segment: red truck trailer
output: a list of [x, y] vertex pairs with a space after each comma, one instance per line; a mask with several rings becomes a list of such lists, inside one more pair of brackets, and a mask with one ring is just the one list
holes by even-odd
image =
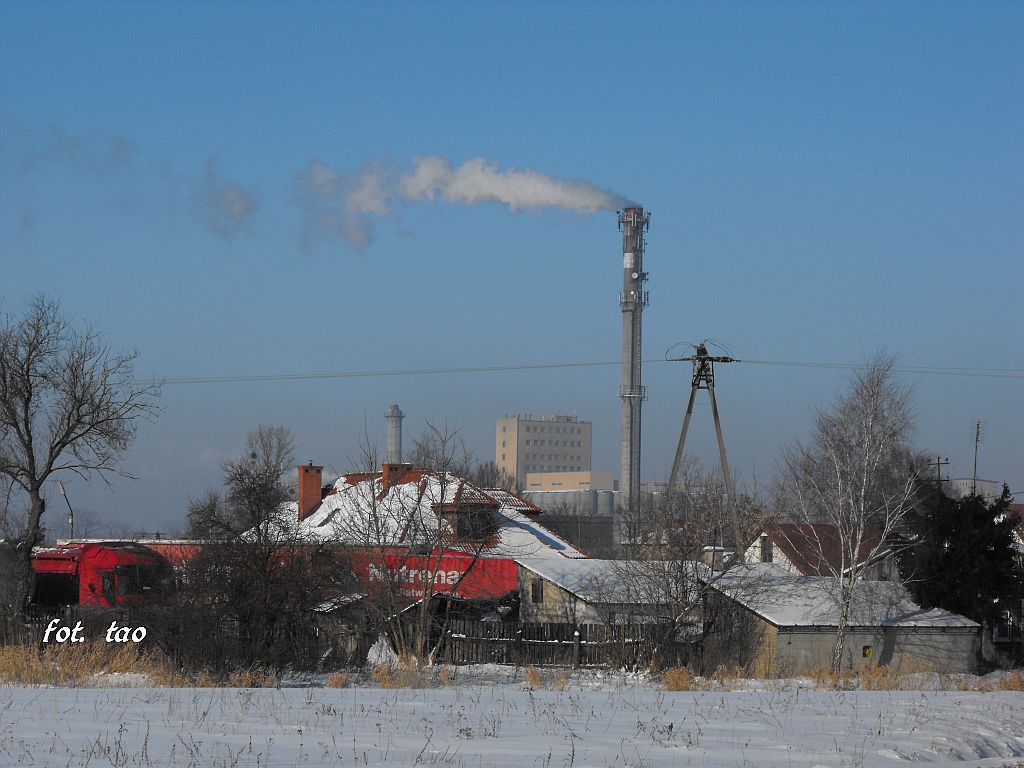
[[171, 566], [165, 558], [147, 547], [134, 543], [112, 541], [95, 543], [77, 543], [35, 549], [32, 556], [35, 584], [33, 603], [40, 606], [81, 605], [104, 606], [120, 606], [138, 603], [163, 593], [171, 582], [172, 573]]

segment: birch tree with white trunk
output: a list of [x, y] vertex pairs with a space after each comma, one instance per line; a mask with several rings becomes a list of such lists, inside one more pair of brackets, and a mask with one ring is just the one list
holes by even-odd
[[[841, 670], [851, 605], [868, 566], [886, 551], [913, 508], [918, 477], [908, 442], [913, 429], [912, 391], [895, 380], [894, 357], [879, 353], [862, 369], [856, 371], [846, 389], [829, 409], [817, 411], [812, 435], [806, 443], [796, 442], [785, 454], [785, 472], [781, 501], [789, 515], [797, 518], [809, 532], [806, 545], [816, 550], [823, 567], [832, 578], [837, 627], [830, 665], [834, 674]], [[825, 551], [825, 538], [813, 535], [814, 525], [834, 526], [836, 537], [829, 537], [829, 551]]]

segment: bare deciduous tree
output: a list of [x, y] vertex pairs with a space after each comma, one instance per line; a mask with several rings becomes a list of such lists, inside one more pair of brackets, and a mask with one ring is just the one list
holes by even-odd
[[831, 660], [832, 672], [840, 671], [850, 608], [866, 567], [888, 548], [913, 506], [918, 474], [907, 446], [913, 423], [911, 391], [894, 380], [894, 357], [880, 354], [854, 375], [848, 390], [840, 396], [830, 410], [817, 412], [812, 438], [807, 443], [796, 443], [785, 455], [786, 476], [782, 488], [782, 504], [789, 507], [811, 532], [815, 523], [834, 527], [838, 547], [825, 551], [824, 540], [809, 536], [807, 544], [818, 547], [816, 554], [835, 580], [837, 630]]
[[62, 316], [58, 303], [40, 296], [31, 300], [21, 318], [7, 314], [0, 321], [0, 473], [6, 482], [8, 499], [12, 490], [27, 498], [27, 509], [8, 522], [17, 541], [19, 585], [13, 607], [17, 617], [23, 615], [31, 586], [31, 549], [38, 542], [45, 505], [43, 486], [55, 473], [72, 472], [84, 477], [103, 476], [118, 472], [120, 461], [134, 437], [138, 420], [155, 414], [156, 385], [136, 382], [133, 377], [134, 352], [116, 352], [106, 343], [102, 334], [88, 325], [79, 331]]
[[261, 425], [249, 433], [245, 454], [224, 465], [224, 495], [212, 490], [188, 506], [190, 534], [206, 540], [201, 553], [187, 564], [183, 577], [186, 587], [177, 593], [171, 616], [163, 618], [161, 640], [178, 659], [191, 666], [257, 665], [275, 668], [314, 663], [318, 647], [317, 610], [340, 588], [352, 588], [337, 583], [326, 543], [302, 530], [290, 505], [293, 495], [288, 472], [294, 464], [294, 437], [286, 427]]

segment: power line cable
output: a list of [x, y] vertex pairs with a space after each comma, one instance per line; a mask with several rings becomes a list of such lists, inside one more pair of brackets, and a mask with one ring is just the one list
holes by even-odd
[[[518, 364], [486, 366], [457, 366], [433, 368], [261, 374], [223, 376], [175, 377], [160, 380], [161, 384], [176, 385], [331, 379], [366, 378], [500, 372], [620, 366], [621, 360], [575, 362]], [[897, 373], [995, 378], [1024, 379], [1024, 369], [975, 368], [932, 366], [898, 366], [893, 369]], [[864, 368], [863, 364], [803, 361], [786, 361], [742, 359], [743, 363], [767, 366], [854, 370]], [[663, 363], [668, 361], [658, 358], [643, 360], [645, 364]]]

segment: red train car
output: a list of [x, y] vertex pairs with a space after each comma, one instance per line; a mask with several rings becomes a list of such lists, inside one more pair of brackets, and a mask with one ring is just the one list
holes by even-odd
[[137, 603], [163, 593], [171, 581], [171, 567], [166, 559], [147, 547], [135, 543], [119, 542], [70, 544], [37, 549], [33, 553], [32, 559], [35, 581], [33, 603], [42, 606], [72, 605], [117, 606]]

